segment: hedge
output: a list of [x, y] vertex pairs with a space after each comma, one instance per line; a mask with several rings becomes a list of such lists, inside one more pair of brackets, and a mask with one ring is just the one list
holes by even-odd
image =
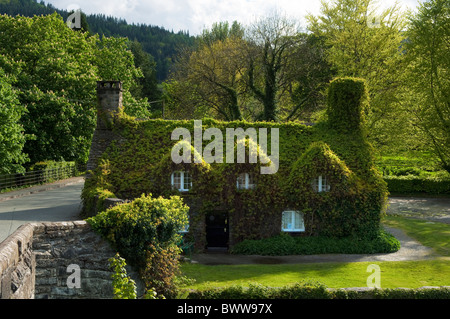
[[441, 194], [450, 194], [450, 177], [435, 177], [431, 176], [427, 177], [421, 177], [412, 175], [398, 176], [393, 176], [389, 175], [387, 176], [383, 176], [383, 178], [387, 183], [389, 192], [392, 193], [404, 194], [417, 193], [422, 193], [438, 195]]
[[185, 299], [450, 299], [450, 287], [425, 287], [414, 289], [397, 288], [395, 289], [370, 288], [363, 288], [331, 289], [320, 283], [313, 283], [307, 282], [305, 283], [297, 283], [292, 285], [281, 287], [270, 287], [257, 284], [252, 284], [248, 287], [238, 286], [234, 286], [222, 288], [213, 288], [202, 290], [189, 291]]
[[378, 236], [374, 238], [361, 238], [351, 237], [337, 238], [320, 236], [314, 237], [293, 237], [283, 233], [277, 236], [271, 238], [256, 240], [244, 240], [233, 247], [231, 251], [234, 254], [257, 255], [270, 255], [274, 256], [291, 255], [333, 254], [333, 253], [356, 254], [391, 253], [400, 250], [400, 242], [393, 236], [381, 229]]

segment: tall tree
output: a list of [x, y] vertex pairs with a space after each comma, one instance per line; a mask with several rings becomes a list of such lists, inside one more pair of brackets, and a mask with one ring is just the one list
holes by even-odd
[[348, 76], [365, 78], [368, 83], [372, 108], [367, 113], [369, 132], [376, 135], [381, 130], [390, 128], [383, 125], [383, 121], [392, 117], [396, 113], [398, 100], [402, 87], [402, 70], [405, 65], [404, 54], [402, 47], [405, 40], [404, 30], [406, 25], [406, 20], [399, 7], [395, 5], [380, 12], [376, 8], [374, 0], [336, 0], [329, 2], [322, 0], [321, 12], [318, 16], [308, 15], [307, 19], [309, 23], [308, 29], [318, 36], [324, 38], [327, 48], [327, 60], [335, 70], [337, 76]]
[[450, 172], [450, 44], [450, 2], [446, 0], [429, 0], [420, 5], [416, 14], [410, 17], [410, 26], [407, 33], [408, 37], [407, 52], [409, 66], [406, 73], [408, 80], [408, 86], [413, 90], [405, 97], [407, 110], [414, 116], [412, 120], [414, 125], [422, 131], [439, 159], [444, 169]]
[[142, 74], [134, 65], [132, 52], [128, 50], [125, 39], [99, 37], [71, 30], [57, 13], [46, 16], [36, 16], [32, 18], [18, 16], [12, 17], [5, 15], [0, 15], [0, 29], [2, 33], [0, 40], [0, 54], [11, 60], [23, 62], [16, 81], [12, 84], [17, 90], [20, 104], [26, 106], [27, 111], [20, 119], [28, 138], [22, 151], [28, 154], [32, 163], [44, 160], [75, 160], [82, 163], [87, 161], [93, 131], [95, 127], [96, 109], [96, 94], [95, 89], [97, 80], [124, 80], [124, 99], [125, 111], [131, 115], [147, 115], [146, 104], [132, 97], [129, 91], [133, 81]]
[[247, 78], [248, 82], [248, 86], [256, 99], [262, 103], [263, 107], [263, 111], [259, 118], [261, 120], [270, 121], [274, 121], [278, 120], [279, 107], [278, 100], [281, 94], [289, 87], [290, 83], [288, 68], [292, 57], [293, 49], [298, 43], [298, 39], [299, 27], [296, 21], [281, 16], [277, 14], [260, 19], [249, 27], [246, 38], [249, 43], [247, 47], [248, 69]]
[[213, 24], [212, 30], [205, 30], [199, 38], [196, 50], [187, 49], [180, 55], [175, 72], [170, 82], [166, 84], [172, 100], [172, 114], [176, 113], [178, 117], [184, 117], [177, 110], [177, 105], [181, 107], [186, 116], [210, 116], [226, 120], [239, 120], [243, 119], [241, 108], [243, 89], [242, 73], [244, 72], [245, 62], [241, 56], [241, 49], [244, 44], [242, 37], [243, 32], [237, 23], [233, 23], [231, 29], [227, 23]]
[[13, 88], [12, 84], [20, 71], [20, 64], [9, 60], [4, 56], [0, 55], [1, 65], [13, 73], [6, 74], [2, 67], [0, 67], [0, 174], [7, 174], [23, 172], [25, 168], [21, 165], [27, 161], [27, 156], [22, 151], [25, 141], [25, 136], [23, 126], [18, 122], [26, 111], [25, 107], [20, 104], [17, 92]]

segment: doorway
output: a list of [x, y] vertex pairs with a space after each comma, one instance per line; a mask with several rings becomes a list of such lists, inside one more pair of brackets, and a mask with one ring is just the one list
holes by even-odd
[[207, 249], [216, 248], [228, 248], [229, 234], [228, 212], [219, 211], [217, 212], [211, 212], [206, 215], [206, 233]]

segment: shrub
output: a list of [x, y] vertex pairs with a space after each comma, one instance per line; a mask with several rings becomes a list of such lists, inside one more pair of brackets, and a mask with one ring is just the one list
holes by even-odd
[[318, 282], [309, 282], [307, 281], [282, 287], [269, 287], [256, 284], [253, 284], [248, 287], [238, 286], [239, 285], [222, 288], [214, 288], [194, 291], [190, 291], [187, 296], [187, 299], [450, 299], [450, 289], [447, 287], [408, 289], [372, 289], [368, 290], [336, 289], [330, 289]]
[[87, 219], [92, 228], [112, 243], [113, 247], [133, 266], [137, 268], [146, 285], [147, 290], [154, 288], [159, 295], [166, 296], [171, 295], [174, 291], [173, 279], [178, 270], [178, 257], [179, 249], [177, 245], [181, 238], [178, 232], [187, 222], [187, 208], [179, 197], [174, 196], [168, 199], [154, 198], [150, 195], [146, 196], [142, 196], [129, 203], [116, 206]]
[[136, 285], [133, 279], [130, 278], [127, 274], [126, 267], [125, 269], [126, 264], [125, 259], [121, 258], [119, 254], [116, 254], [114, 257], [109, 259], [110, 267], [113, 271], [113, 275], [111, 276], [113, 280], [113, 287], [114, 299], [136, 299], [137, 294], [136, 289]]
[[439, 175], [420, 177], [412, 175], [407, 175], [405, 176], [383, 176], [384, 180], [387, 182], [388, 188], [390, 193], [406, 194], [415, 193], [440, 194], [450, 194], [450, 177], [448, 176]]
[[51, 182], [72, 177], [76, 174], [77, 170], [76, 169], [76, 162], [69, 162], [61, 161], [63, 162], [51, 161], [43, 161], [34, 164], [30, 167], [30, 171], [34, 171], [39, 172], [39, 182]]
[[268, 239], [252, 240], [246, 240], [234, 246], [232, 250], [233, 254], [258, 255], [270, 255], [274, 256], [289, 255], [300, 255], [323, 254], [337, 253], [358, 254], [389, 253], [397, 251], [400, 247], [399, 241], [394, 237], [380, 228], [378, 235], [374, 238], [348, 237], [339, 238], [319, 236], [301, 237], [293, 237], [285, 233], [279, 235]]

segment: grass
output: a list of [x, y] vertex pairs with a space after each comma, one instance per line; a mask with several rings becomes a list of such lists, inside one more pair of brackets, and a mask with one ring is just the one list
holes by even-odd
[[204, 289], [214, 287], [224, 287], [236, 285], [246, 286], [257, 283], [267, 286], [279, 287], [305, 281], [318, 281], [330, 288], [367, 287], [367, 279], [371, 272], [367, 272], [367, 267], [372, 264], [377, 264], [381, 271], [381, 288], [418, 288], [424, 286], [437, 286], [450, 285], [450, 262], [444, 258], [435, 260], [392, 262], [366, 262], [344, 263], [287, 264], [277, 265], [218, 265], [212, 266], [196, 264], [182, 264], [182, 270], [184, 275], [196, 281], [185, 288], [192, 289]]
[[450, 225], [441, 223], [430, 223], [425, 221], [392, 216], [387, 216], [384, 221], [388, 226], [401, 228], [410, 236], [414, 238], [426, 246], [433, 248], [441, 257], [432, 260], [414, 261], [370, 262], [335, 263], [288, 264], [264, 265], [259, 264], [239, 265], [205, 265], [184, 263], [181, 267], [183, 275], [195, 281], [183, 288], [192, 289], [204, 289], [214, 287], [224, 287], [236, 285], [246, 286], [257, 283], [268, 286], [279, 287], [303, 281], [318, 281], [330, 288], [367, 287], [367, 278], [371, 273], [366, 271], [369, 264], [377, 264], [381, 271], [381, 288], [418, 288], [424, 286], [450, 286]]
[[425, 246], [433, 248], [436, 253], [443, 256], [450, 257], [450, 225], [444, 223], [425, 221], [425, 220], [410, 218], [405, 218], [393, 215], [384, 217], [384, 223], [389, 226], [402, 229], [408, 235], [414, 238]]

